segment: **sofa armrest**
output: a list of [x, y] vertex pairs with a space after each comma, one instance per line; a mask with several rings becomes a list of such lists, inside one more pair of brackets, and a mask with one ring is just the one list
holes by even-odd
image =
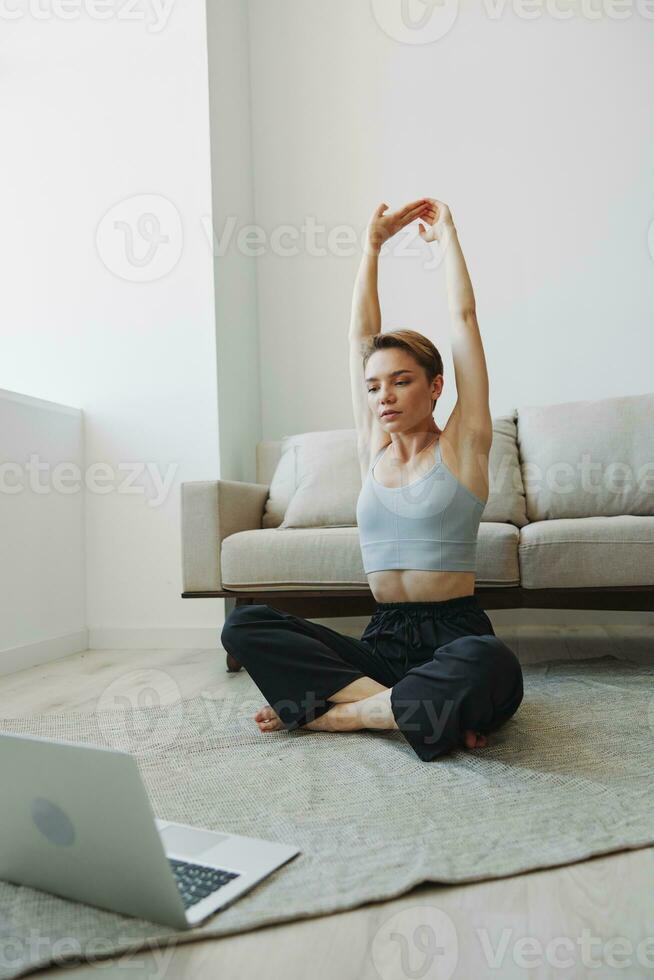
[[235, 481], [218, 480], [181, 482], [182, 575], [184, 592], [218, 591], [222, 590], [220, 557], [222, 541], [231, 534], [241, 531], [261, 528], [265, 505], [270, 489], [268, 485]]

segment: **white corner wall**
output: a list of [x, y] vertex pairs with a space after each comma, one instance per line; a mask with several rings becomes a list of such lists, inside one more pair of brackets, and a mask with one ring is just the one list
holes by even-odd
[[0, 389], [0, 675], [54, 659], [87, 648], [85, 585], [83, 416], [79, 409]]
[[[12, 4], [23, 16], [3, 22], [0, 109], [3, 130], [0, 253], [3, 274], [0, 341], [0, 388], [79, 408], [85, 413], [85, 465], [105, 467], [104, 487], [86, 494], [87, 619], [89, 648], [218, 647], [222, 605], [218, 600], [182, 600], [179, 486], [182, 481], [220, 477], [212, 253], [204, 224], [212, 219], [205, 3], [163, 4], [167, 17], [154, 22], [155, 5], [132, 6], [132, 19], [120, 18], [127, 5], [114, 5], [104, 21], [89, 15], [94, 5], [77, 4], [77, 16], [69, 21], [52, 15], [57, 5], [39, 5], [47, 13], [42, 20], [28, 13], [36, 5]], [[57, 631], [84, 626], [76, 605]], [[16, 625], [18, 643], [26, 627]]]
[[256, 444], [262, 437], [262, 413], [256, 270], [256, 257], [241, 247], [255, 219], [254, 208], [255, 163], [252, 156], [251, 131], [249, 27], [247, 3], [240, 0], [210, 0], [207, 6], [207, 35], [208, 53], [213, 227], [209, 230], [213, 253], [214, 271], [221, 473], [222, 479], [256, 482]]

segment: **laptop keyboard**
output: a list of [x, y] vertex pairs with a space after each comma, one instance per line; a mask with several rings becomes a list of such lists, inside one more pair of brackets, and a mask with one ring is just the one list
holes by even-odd
[[192, 906], [236, 878], [240, 876], [238, 873], [183, 861], [169, 858], [169, 862], [176, 879], [185, 908]]

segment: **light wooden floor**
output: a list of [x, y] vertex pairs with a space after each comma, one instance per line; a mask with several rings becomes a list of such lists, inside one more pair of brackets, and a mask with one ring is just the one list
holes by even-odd
[[[267, 980], [303, 980], [309, 973], [314, 980], [391, 980], [460, 978], [464, 980], [562, 977], [641, 978], [654, 975], [654, 847], [593, 858], [576, 864], [461, 886], [422, 885], [395, 900], [370, 904], [345, 912], [273, 926], [222, 938], [189, 943], [174, 949], [135, 953], [94, 965], [51, 967], [34, 975], [73, 980], [140, 977], [150, 980], [212, 977]], [[248, 701], [258, 692], [247, 673], [227, 674], [222, 651], [218, 650], [89, 651], [0, 678], [0, 715], [8, 717], [66, 710], [87, 711], [109, 707], [115, 696], [133, 693], [149, 679], [164, 702], [198, 694], [241, 691]], [[654, 662], [654, 630], [645, 627], [621, 628], [595, 627], [541, 632], [521, 628], [514, 634], [497, 630], [525, 663], [549, 657], [596, 656], [611, 652], [636, 660]], [[430, 941], [443, 951], [434, 953]]]

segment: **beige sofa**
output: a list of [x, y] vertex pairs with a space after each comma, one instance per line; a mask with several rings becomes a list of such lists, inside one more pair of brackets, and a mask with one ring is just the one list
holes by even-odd
[[[489, 468], [489, 496], [478, 531], [476, 593], [483, 608], [549, 607], [649, 610], [654, 609], [654, 393], [541, 406], [528, 405], [494, 419]], [[186, 482], [181, 485], [183, 598], [220, 597], [242, 603], [265, 603], [307, 618], [371, 614], [375, 604], [363, 570], [355, 512], [361, 481], [354, 429], [303, 433], [256, 445], [256, 483], [223, 480]]]

